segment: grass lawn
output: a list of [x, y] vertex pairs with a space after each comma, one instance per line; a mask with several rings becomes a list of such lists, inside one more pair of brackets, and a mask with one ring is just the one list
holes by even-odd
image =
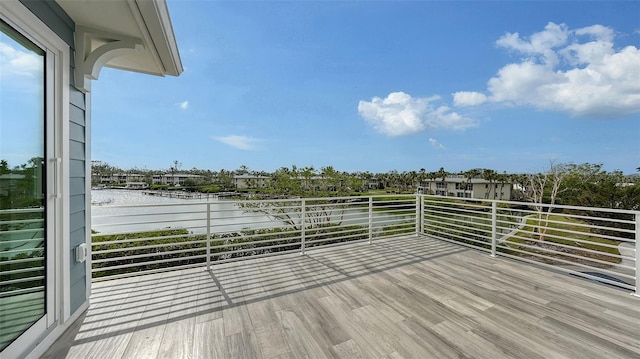
[[[621, 259], [609, 255], [619, 255], [618, 242], [613, 240], [598, 237], [596, 233], [591, 233], [591, 228], [581, 226], [589, 223], [575, 218], [564, 216], [560, 214], [553, 214], [549, 218], [548, 228], [543, 238], [545, 244], [552, 246], [557, 243], [574, 247], [569, 249], [556, 246], [553, 250], [562, 250], [569, 253], [613, 263], [619, 263]], [[539, 233], [533, 232], [536, 228], [544, 225], [545, 219], [538, 220], [537, 216], [533, 214], [527, 221], [524, 227], [513, 236], [508, 239], [508, 246], [512, 248], [530, 252], [538, 252], [534, 249], [518, 246], [518, 243], [541, 246]], [[601, 254], [581, 251], [581, 249], [587, 249], [603, 253]], [[546, 254], [550, 256], [563, 256], [560, 254]], [[614, 247], [603, 246], [608, 245]]]

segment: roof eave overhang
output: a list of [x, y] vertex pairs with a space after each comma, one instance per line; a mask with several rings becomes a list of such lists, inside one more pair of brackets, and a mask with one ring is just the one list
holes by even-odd
[[75, 86], [82, 91], [90, 91], [90, 80], [97, 79], [102, 67], [107, 67], [161, 76], [169, 75], [176, 76], [180, 75], [183, 69], [166, 2], [162, 0], [112, 0], [108, 1], [92, 0], [79, 2], [75, 0], [56, 0], [76, 24], [75, 41]]

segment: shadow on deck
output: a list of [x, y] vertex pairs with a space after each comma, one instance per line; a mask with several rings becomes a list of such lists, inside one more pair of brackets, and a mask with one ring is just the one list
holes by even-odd
[[504, 258], [493, 258], [482, 252], [424, 237], [405, 237], [308, 251], [306, 255], [292, 254], [217, 265], [210, 270], [197, 268], [94, 283], [90, 309], [44, 354], [51, 358], [302, 358], [444, 358], [451, 357], [496, 358], [546, 358], [550, 357], [621, 358], [640, 357], [638, 326], [640, 322], [640, 301], [625, 291]]

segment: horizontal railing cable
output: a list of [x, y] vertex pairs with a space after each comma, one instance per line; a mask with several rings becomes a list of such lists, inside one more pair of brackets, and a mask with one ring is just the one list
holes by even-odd
[[[299, 198], [264, 200], [226, 200], [192, 203], [114, 206], [100, 206], [96, 208], [94, 226], [99, 233], [93, 234], [92, 255], [94, 279], [101, 280], [157, 272], [174, 268], [185, 268], [297, 252], [352, 243], [373, 242], [379, 239], [404, 235], [425, 235], [503, 256], [555, 268], [590, 279], [635, 290], [634, 281], [637, 276], [636, 254], [638, 219], [635, 211], [479, 199], [416, 195], [384, 195], [368, 197]], [[32, 229], [13, 227], [23, 235]], [[28, 239], [19, 239], [16, 244], [27, 243]], [[27, 268], [16, 273], [28, 273]], [[21, 222], [14, 225], [29, 225]]]
[[[508, 257], [559, 269], [582, 277], [625, 288], [636, 290], [635, 282], [638, 276], [637, 249], [638, 217], [637, 212], [624, 210], [490, 200], [454, 199], [450, 197], [424, 196], [422, 216], [423, 224], [422, 234], [486, 251], [490, 244], [495, 250], [495, 255]], [[629, 245], [623, 251], [622, 245]]]

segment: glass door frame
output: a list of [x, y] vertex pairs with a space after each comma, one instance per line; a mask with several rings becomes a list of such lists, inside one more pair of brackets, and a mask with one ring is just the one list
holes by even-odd
[[69, 203], [68, 199], [69, 179], [69, 151], [68, 147], [69, 139], [69, 93], [70, 53], [69, 46], [46, 25], [18, 1], [0, 1], [0, 18], [32, 42], [45, 51], [45, 119], [45, 147], [46, 199], [45, 203], [46, 223], [46, 275], [46, 285], [45, 292], [46, 314], [0, 353], [2, 357], [21, 357], [26, 355], [38, 345], [46, 340], [48, 334], [70, 317], [70, 289], [68, 282], [71, 256], [69, 242]]

